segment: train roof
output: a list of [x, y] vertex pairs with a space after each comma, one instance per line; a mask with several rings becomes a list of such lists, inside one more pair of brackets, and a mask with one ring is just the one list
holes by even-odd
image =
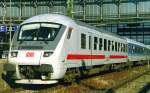
[[90, 25], [80, 21], [76, 20], [75, 19], [76, 24], [80, 25], [81, 26], [87, 27], [88, 28], [93, 29], [102, 33], [103, 33], [113, 36], [123, 39], [125, 39], [125, 38], [113, 33], [109, 32], [104, 29], [93, 26]]
[[128, 38], [126, 38], [127, 42], [133, 44], [143, 47], [146, 47], [146, 45], [142, 43], [136, 41]]
[[22, 24], [30, 23], [37, 22], [50, 22], [62, 24], [68, 26], [75, 25], [75, 24], [74, 20], [73, 20], [70, 18], [66, 16], [58, 14], [43, 14], [35, 16], [34, 16], [24, 21]]
[[124, 39], [124, 38], [116, 34], [111, 33], [106, 31], [107, 30], [102, 29], [92, 26], [80, 21], [76, 20], [74, 20], [66, 16], [58, 14], [42, 14], [40, 15], [34, 16], [24, 21], [22, 24], [30, 23], [37, 22], [52, 22], [62, 24], [68, 26], [74, 26], [75, 25], [82, 26], [92, 29], [99, 31], [99, 32], [107, 34], [113, 36], [123, 39]]

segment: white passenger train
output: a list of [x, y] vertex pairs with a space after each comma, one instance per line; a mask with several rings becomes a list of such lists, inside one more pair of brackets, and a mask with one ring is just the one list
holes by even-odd
[[101, 68], [101, 66], [116, 64], [124, 64], [130, 61], [134, 61], [147, 60], [150, 58], [150, 50], [144, 44], [125, 38], [119, 36], [114, 34], [108, 33], [103, 29], [99, 29], [88, 25], [79, 21], [74, 20], [65, 16], [56, 14], [43, 14], [41, 15], [35, 16], [28, 19], [23, 22], [18, 30], [14, 35], [9, 54], [9, 62], [3, 66], [4, 68], [6, 76], [13, 79], [15, 83], [30, 84], [51, 84], [56, 83], [65, 76], [67, 71], [71, 69], [75, 69], [74, 74], [78, 72], [77, 70], [81, 70], [80, 71], [88, 69], [94, 69], [94, 67]]

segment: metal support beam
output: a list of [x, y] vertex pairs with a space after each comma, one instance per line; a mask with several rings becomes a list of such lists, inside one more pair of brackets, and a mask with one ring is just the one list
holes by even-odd
[[83, 13], [83, 20], [87, 19], [86, 18], [86, 1], [84, 0], [82, 1]]
[[72, 18], [74, 17], [73, 14], [73, 4], [74, 0], [67, 0], [67, 15]]
[[48, 13], [52, 12], [51, 11], [51, 7], [52, 8], [54, 4], [53, 5], [53, 1], [48, 1], [47, 3], [46, 1], [46, 6], [48, 6]]
[[100, 20], [103, 20], [103, 0], [101, 0], [100, 5]]
[[22, 18], [22, 0], [19, 1], [21, 2], [18, 2], [19, 14], [19, 20], [23, 19]]
[[136, 5], [136, 17], [138, 18], [139, 17], [139, 13], [138, 6], [139, 2], [136, 1], [135, 3]]
[[37, 6], [38, 8], [38, 2], [39, 1], [35, 0], [32, 2], [34, 10], [34, 15], [37, 15], [38, 13]]
[[[118, 18], [120, 19], [120, 9], [121, 0], [118, 0], [117, 7], [118, 5]], [[118, 19], [118, 23], [120, 23], [120, 20], [119, 20]]]
[[12, 4], [11, 0], [10, 1], [9, 5], [10, 4], [9, 8], [10, 6], [10, 14], [9, 12], [10, 15], [9, 16], [10, 20], [9, 18], [10, 22], [9, 25], [10, 23], [9, 30], [9, 50], [11, 50], [11, 45], [12, 39], [11, 41], [12, 37], [12, 18], [11, 11], [12, 13], [11, 8], [11, 4]]
[[2, 6], [3, 12], [3, 22], [1, 23], [5, 24], [6, 11], [6, 4], [3, 0], [2, 2]]

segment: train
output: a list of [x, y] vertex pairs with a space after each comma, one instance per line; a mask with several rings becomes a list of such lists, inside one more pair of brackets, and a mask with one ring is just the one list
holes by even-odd
[[136, 63], [150, 60], [150, 48], [142, 43], [111, 33], [103, 29], [98, 28], [87, 24], [77, 20], [75, 20], [64, 15], [54, 14], [42, 14], [40, 15], [34, 16], [28, 19], [23, 22], [15, 33], [12, 40], [11, 47], [9, 52], [8, 61], [4, 66], [4, 73], [6, 77], [11, 79], [17, 84], [54, 84], [59, 82], [59, 80], [65, 79], [69, 80], [75, 77], [89, 73], [91, 69], [96, 69], [100, 72], [103, 69], [112, 69], [117, 68], [121, 66], [126, 67], [130, 64], [136, 64]]

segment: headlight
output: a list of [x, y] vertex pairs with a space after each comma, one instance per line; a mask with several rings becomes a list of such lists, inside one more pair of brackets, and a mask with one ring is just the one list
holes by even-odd
[[53, 52], [44, 52], [43, 57], [49, 57], [52, 53]]
[[11, 52], [11, 57], [17, 57], [18, 53], [19, 52]]

